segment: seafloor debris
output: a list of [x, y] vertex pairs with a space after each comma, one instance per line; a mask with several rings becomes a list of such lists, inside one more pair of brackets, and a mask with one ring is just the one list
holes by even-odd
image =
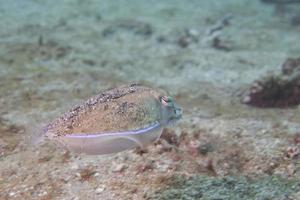
[[300, 154], [300, 149], [296, 146], [291, 146], [287, 147], [285, 154], [286, 157], [289, 158], [293, 159], [297, 158]]
[[177, 146], [179, 145], [179, 139], [175, 132], [171, 129], [165, 128], [162, 133], [161, 138], [162, 139], [166, 140], [169, 144]]
[[79, 173], [76, 175], [79, 177], [80, 181], [84, 182], [85, 181], [89, 181], [93, 176], [96, 172], [95, 171], [92, 167], [86, 167], [88, 168], [81, 169]]
[[154, 162], [153, 160], [150, 160], [146, 161], [147, 162], [141, 164], [136, 167], [137, 173], [138, 174], [142, 173], [149, 170], [150, 171], [154, 169]]
[[270, 75], [260, 80], [256, 81], [252, 84], [250, 88], [243, 97], [242, 102], [249, 105], [264, 108], [281, 108], [295, 106], [300, 104], [300, 58], [288, 58], [282, 66], [282, 72], [277, 75]]
[[116, 163], [112, 165], [112, 167], [111, 171], [115, 173], [122, 173], [124, 170], [128, 168], [128, 166], [127, 165], [123, 163], [117, 164]]
[[195, 29], [185, 29], [180, 35], [177, 41], [177, 43], [181, 48], [185, 48], [189, 46], [192, 43], [197, 43], [199, 40], [199, 32]]
[[207, 35], [209, 39], [211, 42], [211, 46], [216, 49], [225, 51], [229, 51], [232, 50], [232, 46], [230, 41], [228, 41], [222, 36], [222, 32], [225, 28], [226, 27], [230, 25], [230, 22], [233, 17], [234, 16], [230, 13], [220, 19], [207, 31]]
[[208, 30], [207, 35], [213, 35], [214, 33], [222, 30], [226, 27], [230, 25], [230, 21], [233, 17], [234, 16], [230, 13], [227, 14], [216, 22], [212, 27]]
[[186, 172], [191, 173], [203, 173], [213, 175], [229, 175], [238, 174], [242, 172], [247, 162], [248, 162], [244, 150], [240, 146], [235, 144], [225, 145], [221, 138], [217, 137], [213, 137], [208, 133], [204, 130], [200, 129], [196, 129], [190, 134], [184, 131], [177, 137], [175, 145], [174, 146], [174, 142], [168, 142], [170, 149], [164, 148], [163, 145], [166, 140], [173, 141], [169, 138], [174, 138], [175, 132], [168, 128], [168, 134], [164, 134], [161, 139], [159, 149], [156, 153], [163, 154], [168, 154], [175, 165], [175, 168], [181, 168], [184, 164], [187, 168]]
[[218, 37], [214, 37], [216, 38], [213, 38], [212, 43], [212, 47], [214, 47], [216, 49], [221, 50], [228, 51], [232, 50], [232, 48], [229, 42], [228, 41], [224, 41]]
[[126, 31], [131, 32], [135, 35], [138, 35], [143, 36], [147, 38], [151, 36], [153, 34], [154, 30], [153, 26], [151, 24], [144, 22], [136, 20], [126, 19], [127, 20], [122, 20], [116, 23], [109, 26], [102, 31], [102, 36], [104, 37], [108, 37], [115, 34], [116, 33], [121, 30], [125, 30]]
[[291, 8], [295, 8], [294, 4], [299, 4], [300, 2], [300, 0], [261, 0], [261, 2], [269, 4], [274, 4], [275, 8], [275, 13], [281, 16], [285, 16], [289, 18], [291, 25], [296, 26], [300, 25], [300, 13], [297, 11], [291, 9]]
[[17, 65], [22, 65], [27, 62], [31, 62], [35, 60], [47, 61], [54, 60], [59, 60], [64, 58], [72, 51], [72, 47], [67, 45], [62, 45], [56, 41], [52, 40], [46, 40], [41, 36], [39, 36], [36, 42], [26, 43], [19, 43], [11, 45], [9, 45], [5, 48], [7, 51], [7, 53], [4, 59], [5, 62], [10, 65], [14, 64]]
[[203, 176], [195, 176], [191, 178], [180, 176], [175, 176], [169, 180], [169, 187], [163, 188], [155, 193], [156, 194], [146, 197], [147, 200], [158, 200], [180, 199], [184, 200], [197, 199], [237, 199], [241, 200], [252, 199], [298, 199], [296, 197], [300, 188], [300, 183], [296, 180], [287, 180], [274, 176], [266, 177], [258, 179], [239, 177], [230, 177], [218, 178]]
[[286, 75], [289, 75], [293, 73], [297, 70], [299, 70], [300, 66], [300, 58], [288, 58], [284, 63], [282, 66], [282, 73]]

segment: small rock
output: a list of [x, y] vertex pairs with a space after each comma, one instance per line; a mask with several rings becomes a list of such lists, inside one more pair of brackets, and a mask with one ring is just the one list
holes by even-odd
[[179, 38], [177, 44], [178, 42], [178, 44], [181, 48], [185, 48], [188, 47], [189, 43], [190, 45], [191, 39], [185, 36], [183, 36]]
[[286, 75], [292, 74], [295, 70], [299, 70], [300, 66], [300, 58], [287, 58], [287, 60], [283, 63], [282, 68], [282, 73]]
[[166, 129], [163, 129], [163, 131], [161, 135], [161, 139], [162, 139], [166, 140], [169, 144], [177, 146], [179, 145], [179, 139], [174, 130], [168, 128], [164, 128]]
[[188, 145], [187, 146], [187, 151], [190, 155], [194, 156], [198, 156], [199, 154], [199, 149], [198, 149], [200, 145], [199, 142], [195, 141], [190, 141]]
[[286, 169], [287, 169], [287, 172], [289, 176], [291, 176], [295, 174], [296, 172], [296, 168], [294, 164], [289, 164]]
[[293, 141], [296, 145], [300, 144], [300, 133], [296, 133], [294, 137], [293, 136]]
[[170, 161], [166, 160], [166, 161], [157, 162], [156, 165], [156, 169], [157, 167], [158, 171], [162, 172], [166, 172], [170, 169], [172, 168], [171, 165], [172, 161]]
[[119, 172], [119, 173], [124, 171], [128, 166], [126, 164], [122, 163], [120, 164], [116, 164], [112, 166], [112, 172]]
[[151, 170], [155, 167], [153, 165], [154, 161], [151, 161], [147, 162], [137, 166], [137, 173], [142, 173], [149, 170]]
[[84, 181], [89, 181], [93, 176], [96, 172], [92, 169], [93, 168], [88, 167], [86, 168], [85, 168], [81, 170], [80, 169], [79, 176], [78, 176], [77, 172], [76, 175], [77, 176], [81, 178], [79, 179], [83, 182]]
[[148, 153], [148, 150], [147, 149], [143, 149], [139, 147], [137, 147], [133, 152], [136, 154], [140, 155], [140, 156], [146, 153]]
[[198, 150], [199, 153], [203, 155], [205, 155], [209, 152], [212, 152], [214, 149], [213, 145], [210, 143], [207, 143], [199, 145]]
[[230, 51], [232, 50], [232, 48], [229, 42], [227, 41], [225, 41], [219, 37], [215, 37], [214, 39], [213, 37], [212, 43], [212, 47], [219, 50]]
[[294, 159], [300, 155], [300, 149], [298, 147], [294, 146], [295, 147], [288, 147], [286, 150], [286, 157], [289, 158]]
[[39, 197], [44, 196], [48, 194], [47, 191], [43, 191], [39, 193], [38, 196], [41, 196]]
[[71, 167], [71, 169], [75, 170], [79, 169], [79, 166], [77, 164], [73, 164]]
[[102, 187], [99, 187], [95, 190], [96, 194], [100, 194], [101, 193], [105, 190], [105, 186], [100, 186]]
[[14, 192], [10, 192], [9, 195], [11, 197], [15, 196], [16, 193]]
[[186, 30], [187, 35], [188, 35], [193, 38], [195, 38], [195, 39], [199, 37], [199, 32], [195, 29], [190, 29]]
[[257, 107], [264, 108], [281, 108], [292, 107], [296, 106], [300, 104], [300, 88], [299, 84], [300, 76], [300, 58], [289, 58], [282, 64], [281, 74], [270, 74], [266, 76], [261, 79], [256, 81], [251, 85], [246, 93], [242, 98], [241, 101], [246, 104]]

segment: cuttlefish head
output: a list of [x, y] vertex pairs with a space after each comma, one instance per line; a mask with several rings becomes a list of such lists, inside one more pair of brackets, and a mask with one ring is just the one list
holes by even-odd
[[161, 122], [160, 120], [161, 125], [167, 125], [171, 123], [173, 123], [180, 119], [182, 115], [182, 109], [177, 105], [172, 97], [168, 96], [160, 96], [159, 99], [161, 106]]

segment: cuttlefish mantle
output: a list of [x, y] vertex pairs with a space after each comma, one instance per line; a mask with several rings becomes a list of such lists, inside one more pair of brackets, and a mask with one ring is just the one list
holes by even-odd
[[162, 91], [153, 89], [136, 84], [132, 84], [107, 90], [77, 106], [49, 124], [44, 129], [44, 136], [51, 141], [53, 141], [60, 146], [72, 152], [93, 155], [97, 155], [115, 153], [134, 148], [138, 146], [143, 148], [152, 143], [160, 137], [163, 127], [181, 118], [181, 109], [175, 103], [173, 98], [169, 97]]

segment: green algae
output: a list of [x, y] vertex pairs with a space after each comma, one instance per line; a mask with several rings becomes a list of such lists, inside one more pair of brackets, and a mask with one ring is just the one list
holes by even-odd
[[277, 176], [273, 176], [262, 178], [254, 179], [243, 177], [227, 177], [221, 178], [202, 176], [196, 176], [189, 179], [181, 176], [179, 177], [175, 177], [171, 182], [171, 186], [165, 189], [163, 189], [157, 192], [152, 196], [147, 199], [151, 200], [167, 200], [171, 199], [186, 200], [192, 200], [196, 199], [203, 200], [247, 200], [251, 199], [264, 200], [273, 200], [292, 199], [296, 197], [295, 195], [299, 195], [300, 187], [300, 181], [283, 179]]

